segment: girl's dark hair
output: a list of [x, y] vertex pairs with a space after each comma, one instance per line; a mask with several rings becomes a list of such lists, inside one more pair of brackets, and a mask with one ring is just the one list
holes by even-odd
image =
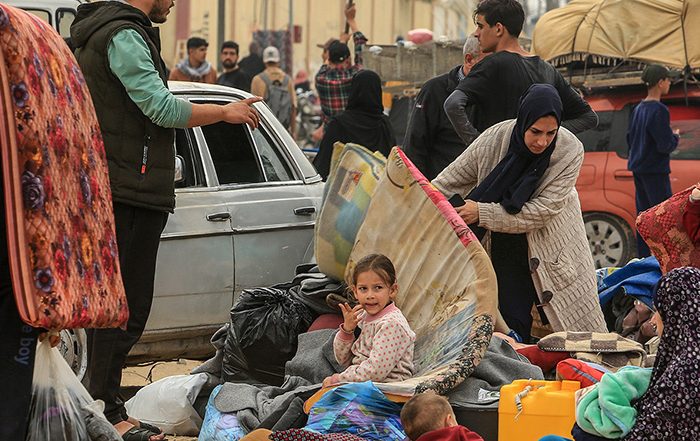
[[495, 24], [500, 22], [507, 30], [511, 36], [516, 38], [520, 36], [525, 18], [522, 6], [517, 0], [483, 0], [479, 2], [473, 15], [474, 21], [476, 22], [477, 15], [483, 15], [485, 20], [490, 26], [494, 26]]
[[381, 254], [371, 254], [364, 257], [357, 262], [352, 273], [352, 285], [356, 285], [359, 274], [369, 271], [373, 271], [377, 274], [390, 286], [396, 283], [396, 273], [394, 265], [389, 258]]

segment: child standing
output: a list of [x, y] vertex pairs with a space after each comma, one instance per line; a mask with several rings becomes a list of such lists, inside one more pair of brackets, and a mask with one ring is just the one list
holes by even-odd
[[[671, 84], [671, 73], [666, 67], [656, 64], [651, 64], [644, 68], [641, 78], [647, 86], [648, 96], [634, 108], [630, 119], [627, 140], [629, 147], [628, 170], [632, 171], [634, 179], [637, 215], [671, 197], [672, 193], [670, 179], [670, 155], [677, 147], [679, 140], [679, 130], [672, 131], [670, 124], [670, 114], [666, 105], [661, 102], [661, 96], [668, 94]], [[637, 233], [638, 257], [646, 257], [651, 254], [646, 242]]]
[[[336, 359], [342, 366], [348, 366], [343, 372], [326, 378], [323, 383], [324, 387], [341, 382], [360, 382], [369, 380], [379, 382], [401, 381], [410, 378], [413, 372], [413, 357], [415, 336], [406, 319], [393, 302], [397, 292], [395, 269], [392, 263], [385, 255], [373, 254], [365, 257], [357, 263], [352, 274], [351, 287], [359, 304], [353, 307], [347, 304], [340, 304], [344, 319], [334, 339], [334, 351]], [[362, 329], [358, 337], [354, 334], [357, 327]]]

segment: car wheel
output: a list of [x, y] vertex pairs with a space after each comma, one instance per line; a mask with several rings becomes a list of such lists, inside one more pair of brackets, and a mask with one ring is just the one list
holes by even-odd
[[60, 335], [61, 339], [58, 348], [60, 352], [79, 380], [82, 380], [87, 370], [87, 336], [84, 329], [70, 329], [68, 330], [61, 330]]
[[625, 265], [634, 255], [635, 242], [634, 235], [631, 228], [620, 218], [616, 216], [604, 213], [586, 213], [583, 217], [588, 241], [596, 268], [619, 266]]

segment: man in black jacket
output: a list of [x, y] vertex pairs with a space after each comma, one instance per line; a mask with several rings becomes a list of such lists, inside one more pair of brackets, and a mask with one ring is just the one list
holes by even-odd
[[[532, 56], [521, 47], [518, 40], [524, 21], [524, 12], [521, 4], [516, 0], [483, 0], [478, 5], [474, 14], [477, 29], [474, 34], [479, 39], [481, 51], [493, 53], [472, 69], [465, 79], [461, 80], [456, 89], [445, 102], [445, 110], [456, 131], [465, 142], [469, 142], [492, 125], [516, 117], [521, 97], [532, 84], [539, 83], [551, 84], [557, 89], [563, 104], [562, 126], [574, 133], [580, 132], [597, 126], [597, 116], [590, 107], [553, 66], [537, 56]], [[477, 118], [473, 122], [466, 111], [470, 105], [474, 105]]]
[[478, 39], [469, 35], [463, 47], [464, 62], [454, 68], [449, 72], [429, 80], [422, 86], [411, 114], [404, 144], [404, 150], [408, 157], [429, 180], [434, 179], [440, 172], [463, 152], [468, 145], [456, 133], [443, 108], [444, 103], [448, 96], [454, 91], [458, 84], [470, 71], [472, 67], [483, 58]]

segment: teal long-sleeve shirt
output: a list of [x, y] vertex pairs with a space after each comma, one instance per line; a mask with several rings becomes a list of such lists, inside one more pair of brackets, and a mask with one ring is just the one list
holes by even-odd
[[124, 86], [129, 97], [152, 122], [159, 126], [169, 128], [186, 128], [192, 113], [192, 104], [187, 101], [174, 96], [163, 83], [151, 57], [147, 44], [138, 32], [132, 29], [123, 29], [115, 34], [108, 47], [108, 58], [111, 70]]

